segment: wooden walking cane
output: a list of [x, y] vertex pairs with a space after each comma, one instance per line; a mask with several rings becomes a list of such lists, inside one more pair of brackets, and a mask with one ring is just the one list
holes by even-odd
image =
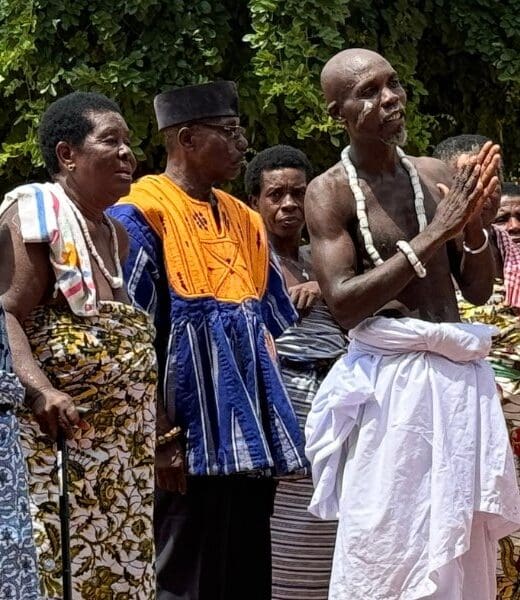
[[61, 538], [62, 571], [63, 593], [63, 600], [72, 600], [72, 589], [71, 570], [70, 547], [69, 510], [68, 487], [68, 452], [66, 440], [66, 436], [64, 430], [60, 427], [58, 431], [57, 444], [57, 466], [59, 486], [59, 507]]

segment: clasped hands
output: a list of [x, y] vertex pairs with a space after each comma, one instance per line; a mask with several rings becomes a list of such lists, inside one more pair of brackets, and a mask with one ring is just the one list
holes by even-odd
[[495, 218], [500, 202], [500, 182], [499, 175], [501, 163], [501, 151], [500, 146], [489, 141], [485, 143], [476, 155], [462, 154], [457, 158], [455, 175], [453, 185], [449, 188], [443, 184], [438, 184], [442, 199], [441, 204], [451, 204], [451, 210], [444, 210], [452, 213], [453, 221], [452, 226], [454, 234], [479, 231], [483, 228], [488, 228]]

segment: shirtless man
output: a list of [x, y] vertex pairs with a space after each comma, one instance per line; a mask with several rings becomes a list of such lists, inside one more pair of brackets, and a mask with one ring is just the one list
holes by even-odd
[[[479, 254], [463, 253], [461, 238], [469, 249], [480, 248], [485, 241], [479, 208], [498, 182], [495, 173], [500, 161], [498, 146], [487, 144], [474, 163], [459, 173], [452, 188], [452, 174], [442, 161], [426, 157], [409, 157], [418, 172], [423, 193], [428, 226], [419, 233], [411, 181], [396, 152], [396, 146], [406, 141], [405, 119], [406, 94], [394, 69], [382, 56], [367, 50], [349, 49], [338, 54], [327, 63], [322, 73], [322, 86], [331, 115], [342, 122], [350, 137], [350, 158], [357, 171], [361, 189], [365, 196], [370, 229], [376, 247], [385, 263], [376, 269], [367, 253], [356, 215], [356, 202], [341, 161], [309, 184], [306, 197], [306, 214], [317, 276], [328, 304], [338, 321], [349, 329], [390, 303], [404, 314], [435, 322], [459, 320], [454, 289], [450, 273], [454, 275], [465, 298], [475, 304], [483, 304], [492, 291], [493, 258], [489, 247]], [[414, 252], [426, 267], [427, 276], [419, 279], [403, 252], [396, 252], [396, 240], [409, 240]]]
[[466, 299], [477, 305], [486, 301], [492, 291], [493, 260], [480, 212], [498, 183], [499, 147], [489, 143], [454, 174], [439, 159], [406, 157], [398, 147], [405, 143], [405, 92], [393, 67], [381, 56], [369, 50], [351, 49], [338, 53], [323, 67], [321, 82], [330, 114], [344, 125], [351, 141], [340, 162], [308, 184], [305, 206], [315, 272], [328, 306], [341, 325], [350, 331], [351, 342], [347, 356], [336, 363], [315, 397], [306, 425], [306, 451], [312, 467], [315, 491], [309, 510], [320, 518], [340, 518], [328, 600], [495, 600], [494, 575], [497, 537], [514, 530], [520, 522], [520, 504], [512, 456], [492, 375], [483, 360], [490, 346], [490, 332], [483, 326], [460, 325], [452, 274]]

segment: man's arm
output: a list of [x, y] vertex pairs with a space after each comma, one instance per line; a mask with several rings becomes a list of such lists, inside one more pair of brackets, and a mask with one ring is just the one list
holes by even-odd
[[293, 305], [286, 284], [282, 270], [273, 252], [269, 249], [268, 279], [265, 293], [261, 299], [261, 305], [262, 315], [267, 328], [275, 339], [281, 335], [285, 330], [296, 322], [298, 318], [298, 314]]
[[[449, 242], [447, 246], [452, 272], [465, 299], [471, 303], [477, 305], [485, 303], [491, 294], [493, 287], [493, 280], [496, 270], [492, 234], [490, 226], [498, 209], [499, 195], [495, 193], [484, 199], [479, 204], [480, 208], [476, 210], [467, 223], [461, 235]], [[482, 165], [484, 171], [493, 167], [493, 161], [497, 168], [496, 175], [498, 175], [499, 162], [500, 158], [498, 146], [494, 146], [495, 154], [488, 153]], [[464, 251], [464, 245], [473, 250], [478, 249], [486, 245], [487, 238], [487, 246], [483, 251], [476, 254]], [[444, 197], [448, 192], [448, 187], [442, 184], [438, 186]], [[479, 153], [479, 160], [484, 156], [485, 148], [484, 146]], [[461, 164], [461, 157], [459, 157], [459, 167]], [[490, 146], [490, 141], [485, 146]]]
[[[397, 297], [401, 291], [417, 275], [402, 252], [398, 252], [383, 264], [361, 275], [356, 274], [357, 256], [355, 245], [347, 230], [347, 215], [345, 195], [341, 196], [333, 185], [325, 185], [317, 179], [308, 186], [305, 203], [306, 220], [311, 240], [314, 270], [327, 304], [335, 318], [344, 329], [351, 329], [365, 318], [372, 315], [383, 306]], [[413, 240], [411, 244], [414, 250], [423, 262], [429, 258], [441, 244], [435, 245], [428, 235], [421, 234], [422, 238]], [[344, 194], [352, 195], [350, 190], [346, 187]]]
[[[453, 275], [464, 298], [473, 305], [485, 304], [492, 292], [494, 275], [496, 269], [491, 240], [489, 238], [487, 247], [481, 252], [476, 255], [463, 251], [463, 243], [471, 249], [478, 249], [487, 242], [480, 217], [474, 224], [465, 228], [463, 235], [449, 242], [447, 246]], [[490, 231], [487, 235], [491, 237]]]
[[[170, 320], [168, 294], [168, 285], [163, 266], [158, 263], [162, 260], [160, 243], [139, 210], [130, 204], [120, 204], [110, 208], [108, 212], [117, 223], [119, 227], [124, 228], [128, 241], [127, 255], [123, 268], [127, 289], [132, 302], [150, 314], [155, 323], [156, 333], [155, 345], [160, 366], [159, 373], [164, 381], [170, 331]], [[155, 463], [155, 478], [157, 487], [173, 492], [186, 493], [185, 455], [183, 445], [179, 439], [174, 438], [167, 442], [156, 446]], [[156, 398], [156, 437], [162, 436], [173, 430], [174, 408], [171, 401], [167, 411], [166, 403], [169, 399], [163, 396], [163, 382], [159, 380]]]
[[159, 276], [157, 261], [157, 240], [144, 218], [132, 204], [118, 204], [106, 210], [116, 225], [118, 232], [122, 230], [126, 239], [126, 247], [121, 249], [121, 259], [124, 277], [127, 288], [128, 294], [133, 304], [138, 306], [151, 315], [152, 319], [156, 319], [157, 305], [157, 283]]

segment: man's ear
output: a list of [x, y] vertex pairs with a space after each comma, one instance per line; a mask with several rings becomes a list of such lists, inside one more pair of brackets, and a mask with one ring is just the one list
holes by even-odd
[[333, 119], [337, 120], [341, 120], [341, 117], [340, 117], [338, 104], [336, 100], [332, 100], [327, 106], [328, 113], [330, 114]]
[[192, 129], [186, 126], [180, 128], [177, 134], [177, 143], [186, 149], [193, 149], [194, 145], [194, 137]]
[[337, 101], [333, 100], [335, 101], [330, 102], [327, 108], [329, 113], [332, 118], [342, 124], [342, 126], [346, 129], [348, 134], [348, 129], [345, 117], [341, 114], [339, 105], [338, 105]]
[[255, 210], [258, 211], [259, 198], [258, 195], [256, 195], [250, 194], [248, 197], [249, 206]]

